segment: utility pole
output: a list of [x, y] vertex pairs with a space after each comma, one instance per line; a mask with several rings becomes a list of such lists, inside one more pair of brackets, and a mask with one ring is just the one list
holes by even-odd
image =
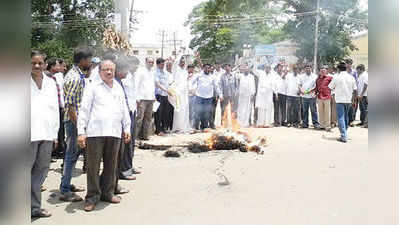
[[173, 35], [173, 40], [174, 46], [175, 58], [177, 54], [176, 45], [176, 32], [174, 32]]
[[314, 61], [313, 66], [315, 74], [317, 71], [317, 62], [318, 44], [318, 38], [319, 22], [320, 16], [319, 18], [320, 10], [320, 0], [317, 0], [317, 6], [316, 17], [315, 32], [315, 36], [314, 53]]
[[165, 30], [162, 30], [162, 41], [161, 54], [161, 58], [163, 58], [163, 54], [164, 44]]
[[177, 47], [182, 45], [182, 40], [178, 40], [177, 37], [177, 33], [175, 32], [173, 32], [173, 37], [172, 37], [166, 41], [168, 45], [172, 46], [173, 44], [174, 50], [174, 54], [173, 54], [176, 59], [177, 53]]
[[163, 58], [164, 47], [165, 37], [165, 33], [166, 31], [164, 30], [162, 30], [158, 32], [158, 35], [162, 36], [161, 37], [161, 58]]

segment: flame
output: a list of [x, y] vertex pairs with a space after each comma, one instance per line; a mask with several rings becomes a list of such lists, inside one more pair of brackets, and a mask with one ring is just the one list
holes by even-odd
[[[240, 130], [242, 129], [238, 122], [237, 118], [236, 113], [232, 112], [232, 105], [229, 103], [226, 108], [221, 119], [221, 126], [216, 131], [212, 130], [205, 130], [205, 132], [210, 132], [213, 134], [203, 142], [209, 150], [214, 150], [220, 148], [221, 142], [226, 142], [239, 143], [248, 151], [255, 152], [259, 154], [264, 154], [262, 149], [266, 144], [266, 139], [264, 136], [263, 138], [259, 137], [254, 141], [252, 140], [251, 129]], [[224, 138], [220, 139], [221, 135]]]
[[230, 129], [236, 132], [237, 132], [240, 130], [240, 126], [237, 120], [237, 118], [236, 113], [232, 112], [231, 107], [232, 107], [230, 103], [228, 103], [224, 112], [221, 123], [222, 123], [222, 128], [226, 129]]

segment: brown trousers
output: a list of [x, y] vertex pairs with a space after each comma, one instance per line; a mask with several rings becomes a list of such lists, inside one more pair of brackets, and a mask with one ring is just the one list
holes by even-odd
[[142, 137], [146, 139], [149, 135], [149, 131], [151, 127], [152, 116], [153, 112], [153, 105], [154, 101], [152, 100], [141, 100], [139, 104], [137, 106], [137, 113], [135, 131], [135, 138], [137, 138], [139, 134], [142, 134]]
[[[100, 199], [102, 200], [109, 201], [114, 195], [115, 185], [116, 181], [117, 161], [118, 153], [120, 148], [121, 142], [121, 138], [109, 137], [88, 137], [87, 140], [87, 188], [86, 201], [93, 203], [97, 203]], [[101, 180], [99, 175], [101, 160], [103, 160], [103, 168], [101, 176]]]
[[320, 125], [324, 128], [330, 128], [331, 126], [331, 99], [317, 99], [318, 108], [319, 116], [319, 121]]

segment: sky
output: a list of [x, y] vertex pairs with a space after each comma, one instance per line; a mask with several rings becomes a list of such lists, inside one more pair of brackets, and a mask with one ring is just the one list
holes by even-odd
[[[138, 29], [133, 34], [131, 40], [133, 44], [161, 44], [161, 36], [156, 34], [161, 30], [166, 30], [168, 34], [172, 34], [173, 32], [177, 32], [177, 39], [183, 40], [183, 46], [187, 46], [192, 38], [189, 28], [183, 25], [194, 6], [207, 0], [134, 0], [134, 9], [144, 11], [144, 13], [140, 14], [138, 18], [139, 22]], [[368, 0], [360, 0], [361, 7], [367, 8]], [[172, 35], [166, 38], [171, 40]]]
[[[183, 46], [187, 46], [192, 38], [189, 27], [184, 27], [184, 23], [187, 19], [194, 6], [206, 0], [134, 0], [134, 9], [144, 11], [144, 13], [140, 14], [138, 18], [139, 21], [138, 30], [133, 32], [131, 40], [133, 44], [161, 44], [161, 36], [156, 34], [161, 30], [166, 30], [170, 34], [176, 31], [177, 39], [183, 40]], [[172, 38], [171, 34], [168, 39]]]

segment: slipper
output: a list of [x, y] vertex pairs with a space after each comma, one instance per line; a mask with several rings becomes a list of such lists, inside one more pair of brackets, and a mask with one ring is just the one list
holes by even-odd
[[136, 180], [136, 177], [132, 176], [124, 176], [126, 177], [122, 177], [119, 179], [124, 180]]
[[141, 174], [141, 171], [135, 170], [134, 169], [132, 173], [135, 174]]
[[48, 211], [44, 209], [39, 209], [41, 210], [37, 213], [31, 215], [32, 218], [41, 218], [50, 217], [51, 215], [52, 214]]
[[84, 210], [87, 212], [93, 211], [95, 208], [95, 204], [93, 203], [85, 203]]
[[127, 189], [125, 188], [121, 188], [117, 190], [116, 189], [115, 194], [125, 194], [131, 192]]

